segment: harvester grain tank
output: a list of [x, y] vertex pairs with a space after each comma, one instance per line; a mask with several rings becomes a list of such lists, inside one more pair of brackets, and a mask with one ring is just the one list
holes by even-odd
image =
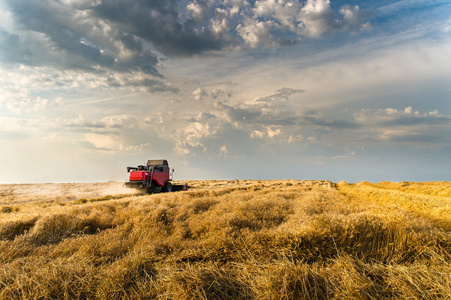
[[167, 160], [163, 159], [159, 159], [157, 160], [148, 160], [146, 165], [139, 165], [136, 167], [127, 167], [127, 172], [130, 172], [129, 179], [125, 184], [126, 187], [138, 189], [144, 189], [150, 193], [154, 193], [178, 191], [187, 189], [187, 185], [178, 185], [172, 184], [172, 175], [174, 170], [169, 167]]

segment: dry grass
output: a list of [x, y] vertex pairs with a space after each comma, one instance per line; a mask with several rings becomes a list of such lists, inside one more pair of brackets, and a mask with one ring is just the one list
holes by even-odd
[[451, 230], [451, 183], [447, 182], [421, 182], [419, 183], [405, 182], [394, 183], [390, 182], [381, 182], [376, 184], [367, 182], [362, 182], [355, 184], [338, 184], [338, 189], [349, 198], [351, 198], [355, 201], [362, 201], [368, 204], [375, 204], [380, 207], [389, 208], [396, 210], [402, 210], [427, 220], [431, 222], [436, 226], [447, 230]]
[[55, 202], [40, 198], [26, 201], [0, 198], [0, 299], [377, 299], [451, 299], [451, 241], [449, 204], [451, 200], [449, 183], [370, 183], [348, 184], [341, 182], [337, 185], [327, 181], [198, 181], [188, 182], [192, 188], [186, 192], [152, 195], [138, 195], [96, 196], [92, 199], [82, 194], [74, 199]]

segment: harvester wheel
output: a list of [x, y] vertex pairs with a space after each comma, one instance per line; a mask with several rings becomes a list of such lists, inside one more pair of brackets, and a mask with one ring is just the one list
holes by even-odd
[[164, 191], [167, 192], [171, 192], [173, 191], [173, 187], [171, 183], [167, 181], [164, 186]]
[[152, 185], [149, 190], [150, 193], [156, 194], [161, 192], [162, 189], [163, 188], [157, 185]]

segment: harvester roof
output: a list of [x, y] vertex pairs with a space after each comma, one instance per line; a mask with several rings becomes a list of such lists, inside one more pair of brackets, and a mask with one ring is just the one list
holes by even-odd
[[160, 160], [148, 160], [147, 165], [148, 166], [168, 166], [168, 164], [167, 160], [163, 159], [158, 159]]

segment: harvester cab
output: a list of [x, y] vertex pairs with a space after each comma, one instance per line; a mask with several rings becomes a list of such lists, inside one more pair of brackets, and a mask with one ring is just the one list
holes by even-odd
[[130, 172], [129, 179], [125, 184], [126, 187], [138, 189], [144, 189], [150, 193], [171, 192], [177, 190], [186, 190], [188, 185], [173, 185], [172, 182], [173, 169], [170, 169], [167, 160], [163, 159], [158, 160], [148, 160], [146, 165], [139, 165], [136, 167], [127, 167], [127, 172]]

